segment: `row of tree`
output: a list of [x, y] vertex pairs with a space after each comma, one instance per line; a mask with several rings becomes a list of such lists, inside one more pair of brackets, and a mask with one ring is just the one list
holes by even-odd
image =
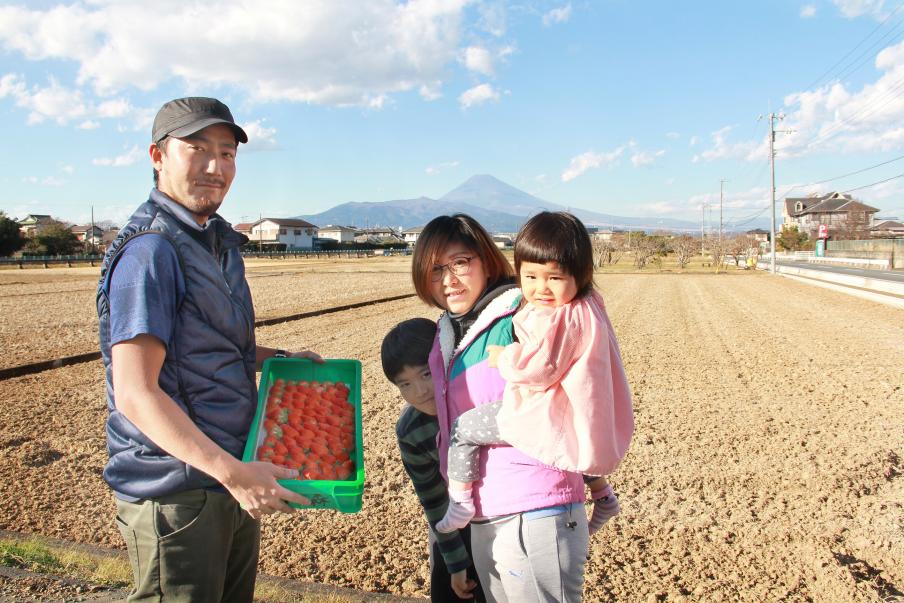
[[23, 237], [18, 223], [0, 210], [0, 257], [5, 257], [21, 250], [23, 254], [34, 255], [70, 255], [85, 252], [84, 243], [80, 241], [65, 223], [54, 220], [44, 225], [39, 233], [34, 237]]
[[661, 267], [663, 257], [673, 254], [680, 269], [684, 269], [694, 257], [701, 255], [708, 256], [713, 266], [717, 268], [732, 260], [736, 265], [751, 259], [755, 262], [760, 252], [760, 242], [750, 235], [726, 236], [722, 238], [711, 237], [702, 242], [700, 238], [687, 235], [675, 236], [660, 234], [647, 234], [643, 232], [617, 233], [609, 239], [593, 238], [595, 261], [598, 268], [618, 264], [624, 255], [630, 253], [635, 268], [642, 269], [649, 265]]

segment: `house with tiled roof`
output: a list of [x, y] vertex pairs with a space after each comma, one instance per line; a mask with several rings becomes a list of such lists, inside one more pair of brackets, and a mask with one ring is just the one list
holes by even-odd
[[865, 236], [872, 222], [873, 215], [880, 210], [868, 205], [844, 193], [835, 192], [824, 195], [799, 198], [786, 198], [783, 205], [783, 227], [796, 227], [799, 231], [808, 234], [811, 239], [815, 239], [820, 225], [827, 225], [830, 237], [835, 237], [847, 233], [859, 233]]
[[330, 239], [334, 240], [340, 243], [347, 243], [353, 241], [359, 230], [353, 227], [338, 225], [325, 225], [317, 229], [317, 235], [319, 238]]
[[423, 226], [404, 229], [401, 234], [403, 239], [410, 247], [414, 247], [418, 238], [422, 232], [424, 228]]
[[21, 220], [17, 221], [21, 233], [26, 237], [33, 237], [41, 233], [46, 227], [54, 222], [53, 218], [49, 215], [37, 214], [30, 214]]
[[875, 221], [874, 225], [869, 228], [871, 236], [878, 238], [904, 238], [904, 223], [896, 220], [888, 219], [881, 219]]
[[283, 218], [262, 218], [255, 222], [251, 223], [249, 232], [245, 233], [250, 239], [249, 245], [265, 250], [309, 250], [313, 248], [313, 240], [317, 233], [317, 226], [301, 219]]

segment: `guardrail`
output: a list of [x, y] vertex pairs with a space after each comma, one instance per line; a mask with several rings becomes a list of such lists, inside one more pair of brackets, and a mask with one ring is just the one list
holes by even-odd
[[71, 267], [76, 264], [90, 264], [91, 266], [100, 265], [103, 259], [103, 255], [67, 255], [63, 256], [29, 256], [18, 258], [0, 258], [0, 267], [9, 266], [16, 266], [20, 269], [30, 266], [42, 266], [45, 268], [58, 265], [64, 265]]
[[243, 251], [241, 255], [245, 258], [266, 258], [270, 259], [303, 258], [356, 257], [356, 258], [367, 257], [371, 257], [375, 255], [375, 250], [371, 249], [365, 250], [316, 250], [304, 251], [306, 250], [277, 252]]

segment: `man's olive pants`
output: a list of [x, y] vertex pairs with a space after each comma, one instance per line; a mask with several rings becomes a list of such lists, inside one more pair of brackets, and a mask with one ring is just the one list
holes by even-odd
[[253, 598], [260, 542], [260, 523], [241, 510], [237, 502], [227, 494], [203, 490], [191, 490], [159, 498], [147, 499], [132, 503], [117, 499], [117, 525], [126, 542], [134, 577], [134, 587], [128, 601], [220, 601], [251, 602]]

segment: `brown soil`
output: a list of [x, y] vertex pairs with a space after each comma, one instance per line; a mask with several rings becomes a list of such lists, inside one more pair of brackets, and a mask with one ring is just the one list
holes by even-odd
[[[723, 600], [878, 601], [904, 597], [904, 312], [766, 274], [722, 275], [598, 275], [620, 342], [635, 396], [636, 434], [628, 457], [612, 478], [624, 511], [592, 539], [584, 597], [593, 601]], [[273, 575], [411, 596], [425, 596], [428, 579], [424, 519], [397, 457], [393, 428], [402, 401], [380, 371], [378, 352], [382, 335], [397, 321], [413, 316], [437, 317], [436, 311], [412, 299], [258, 329], [259, 342], [289, 348], [308, 346], [329, 357], [362, 359], [364, 435], [367, 476], [363, 510], [355, 516], [312, 510], [265, 520], [261, 570]], [[105, 461], [103, 372], [99, 361], [0, 382], [0, 528], [120, 548], [111, 495], [99, 476]], [[370, 277], [343, 270], [299, 275], [281, 265], [261, 268], [249, 278], [260, 314], [283, 315], [407, 289], [406, 266]], [[93, 320], [93, 289], [84, 294], [40, 295], [48, 326], [59, 340], [79, 339]], [[4, 312], [3, 337], [16, 332], [24, 351], [20, 362], [45, 358], [51, 347], [31, 335], [33, 326]], [[0, 293], [25, 306], [42, 284], [12, 285], [1, 274]], [[56, 345], [53, 353], [91, 351], [91, 344]], [[78, 316], [71, 324], [58, 318]]]

